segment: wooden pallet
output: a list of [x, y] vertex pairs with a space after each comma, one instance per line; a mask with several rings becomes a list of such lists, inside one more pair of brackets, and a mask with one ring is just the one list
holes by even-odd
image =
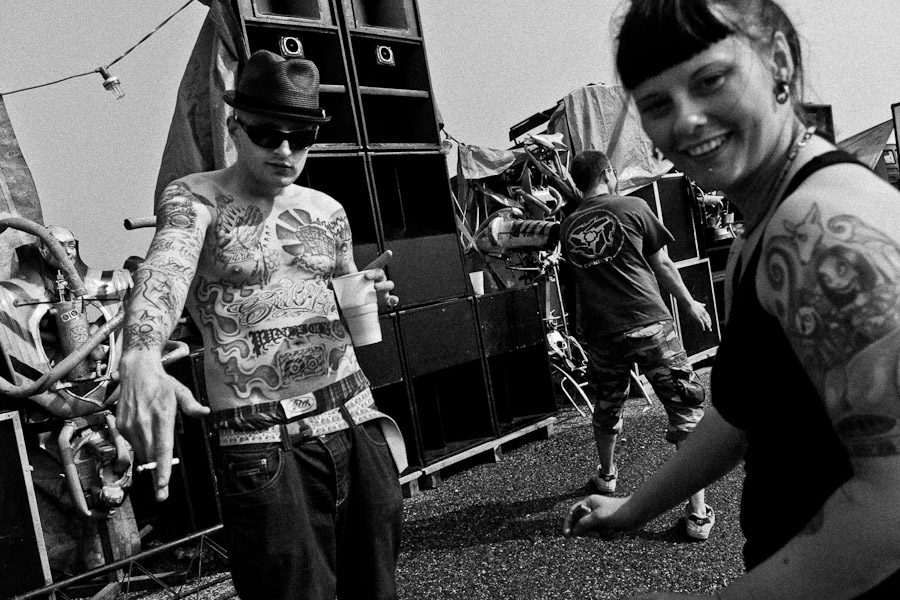
[[401, 476], [399, 480], [404, 498], [409, 498], [418, 494], [420, 490], [418, 480], [421, 475], [420, 469]]
[[705, 350], [695, 354], [688, 357], [689, 362], [693, 365], [703, 360], [714, 357], [717, 353], [718, 345], [713, 347]]
[[532, 435], [537, 439], [549, 439], [553, 434], [554, 425], [557, 421], [557, 417], [549, 417], [523, 427], [497, 438], [472, 447], [426, 466], [401, 478], [404, 496], [408, 498], [417, 494], [421, 489], [433, 489], [440, 485], [442, 478], [440, 473], [448, 467], [464, 461], [476, 458], [484, 459], [490, 462], [497, 462], [502, 459], [503, 447], [526, 436]]

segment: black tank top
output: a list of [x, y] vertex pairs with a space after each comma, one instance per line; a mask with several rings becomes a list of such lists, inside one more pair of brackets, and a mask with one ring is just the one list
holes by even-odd
[[[744, 557], [746, 569], [751, 569], [781, 548], [814, 517], [830, 495], [853, 474], [847, 453], [836, 436], [823, 402], [790, 345], [777, 319], [762, 308], [756, 295], [755, 284], [762, 246], [760, 242], [747, 262], [741, 282], [735, 281], [731, 314], [715, 359], [711, 380], [713, 405], [726, 421], [746, 432], [748, 442], [740, 521], [745, 538]], [[780, 202], [790, 195], [815, 171], [837, 163], [861, 163], [844, 151], [833, 151], [818, 156], [803, 166], [791, 180]], [[900, 573], [896, 573], [886, 581], [860, 598], [900, 598]]]

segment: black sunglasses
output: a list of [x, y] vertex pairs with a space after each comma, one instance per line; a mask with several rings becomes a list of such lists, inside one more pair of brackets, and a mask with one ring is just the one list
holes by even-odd
[[311, 147], [315, 143], [318, 132], [318, 128], [285, 131], [265, 126], [245, 124], [236, 117], [234, 119], [244, 130], [251, 141], [256, 145], [266, 149], [277, 149], [284, 140], [288, 141], [291, 151], [297, 151]]

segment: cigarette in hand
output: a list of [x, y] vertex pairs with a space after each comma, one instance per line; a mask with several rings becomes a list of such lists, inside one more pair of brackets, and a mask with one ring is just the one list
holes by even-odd
[[[138, 465], [135, 470], [139, 473], [148, 470], [157, 469], [157, 461], [152, 461], [147, 463]], [[180, 459], [176, 457], [172, 459], [171, 464], [176, 465], [180, 464]]]

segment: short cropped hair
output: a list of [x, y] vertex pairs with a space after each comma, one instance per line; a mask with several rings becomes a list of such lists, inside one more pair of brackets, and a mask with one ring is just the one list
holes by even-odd
[[584, 193], [600, 181], [603, 176], [603, 172], [611, 166], [609, 159], [602, 151], [592, 149], [583, 151], [576, 155], [569, 166], [569, 173], [577, 188]]

